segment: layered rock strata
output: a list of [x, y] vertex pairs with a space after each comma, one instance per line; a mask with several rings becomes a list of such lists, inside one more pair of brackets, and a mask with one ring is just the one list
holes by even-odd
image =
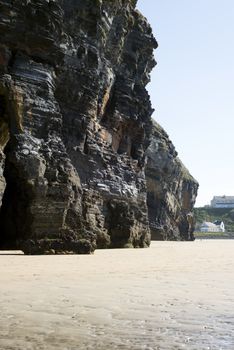
[[147, 203], [149, 211], [149, 218], [152, 240], [194, 240], [193, 234], [195, 223], [192, 210], [196, 199], [198, 187], [197, 181], [191, 176], [189, 172], [184, 166], [178, 157], [175, 149], [166, 132], [154, 121], [152, 131], [152, 140], [147, 152], [148, 160], [146, 168], [147, 190]]
[[149, 80], [149, 74], [155, 63], [151, 52], [158, 46], [144, 17], [135, 8], [135, 0], [14, 0], [0, 0], [0, 199], [1, 203], [0, 222], [0, 248], [20, 248], [27, 254], [50, 253], [90, 253], [97, 247], [147, 247], [150, 242], [150, 236], [146, 198], [145, 165], [145, 152], [149, 144], [152, 123], [150, 118], [152, 111], [148, 94], [145, 87]]
[[152, 110], [149, 97], [145, 87], [149, 81], [149, 74], [155, 64], [152, 52], [157, 45], [147, 21], [136, 9], [136, 1], [132, 0], [0, 0], [0, 245], [0, 249], [22, 249], [26, 254], [61, 253], [92, 253], [95, 248], [146, 247], [150, 245], [150, 230], [153, 239], [192, 239], [193, 219], [191, 212], [196, 196], [197, 184], [180, 162], [172, 145], [165, 132], [151, 120]]

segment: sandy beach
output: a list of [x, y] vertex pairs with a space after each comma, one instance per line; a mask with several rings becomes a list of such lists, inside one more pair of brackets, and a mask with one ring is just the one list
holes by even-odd
[[156, 350], [177, 350], [234, 349], [234, 258], [234, 240], [219, 241], [211, 240], [198, 240], [194, 242], [154, 242], [149, 249], [139, 249], [99, 250], [90, 256], [74, 256], [70, 255], [50, 256], [25, 256], [18, 252], [0, 252], [0, 350], [52, 350], [58, 349], [69, 350], [86, 349], [109, 350], [113, 349]]

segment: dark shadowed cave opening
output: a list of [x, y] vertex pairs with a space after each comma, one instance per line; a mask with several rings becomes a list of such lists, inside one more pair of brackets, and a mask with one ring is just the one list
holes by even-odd
[[23, 239], [24, 239], [25, 235], [29, 233], [30, 216], [28, 210], [30, 201], [29, 190], [29, 185], [27, 185], [26, 181], [22, 179], [22, 174], [21, 172], [14, 163], [14, 158], [13, 156], [16, 145], [16, 139], [10, 135], [10, 125], [6, 98], [0, 94], [0, 142], [1, 149], [5, 156], [5, 160], [3, 176], [4, 176], [6, 184], [2, 199], [2, 204], [0, 210], [0, 249], [14, 249], [18, 248], [18, 242]]
[[17, 169], [13, 166], [9, 160], [10, 156], [10, 149], [11, 147], [9, 142], [4, 151], [6, 158], [4, 171], [4, 175], [6, 183], [6, 187], [4, 193], [2, 202], [2, 206], [0, 212], [0, 225], [1, 229], [0, 240], [0, 249], [14, 249], [18, 248], [18, 244], [21, 239], [23, 239], [26, 233], [26, 227], [28, 223], [28, 218], [27, 211], [29, 204], [29, 196], [22, 183], [20, 183], [20, 178]]

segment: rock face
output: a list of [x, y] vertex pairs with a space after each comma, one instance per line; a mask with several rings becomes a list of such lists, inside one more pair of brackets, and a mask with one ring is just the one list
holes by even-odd
[[198, 188], [198, 184], [180, 161], [173, 145], [165, 131], [154, 121], [152, 132], [152, 140], [150, 146], [147, 151], [148, 160], [146, 169], [147, 189], [147, 202], [149, 210], [149, 218], [152, 240], [194, 240], [193, 232], [195, 224], [192, 211], [196, 197]]
[[[27, 254], [54, 253], [91, 253], [95, 248], [122, 247], [147, 247], [150, 243], [150, 231], [148, 217], [146, 181], [145, 177], [146, 151], [151, 141], [148, 153], [149, 160], [147, 168], [148, 199], [151, 227], [154, 237], [190, 238], [191, 224], [188, 220], [196, 192], [193, 182], [175, 156], [173, 149], [162, 131], [154, 127], [152, 142], [151, 104], [145, 87], [149, 80], [149, 75], [155, 63], [152, 53], [157, 44], [146, 20], [136, 9], [136, 0], [0, 0], [0, 219], [0, 249], [20, 248]], [[171, 185], [173, 176], [177, 177], [177, 184]], [[177, 202], [183, 200], [181, 207]]]
[[150, 235], [146, 201], [145, 164], [145, 151], [149, 145], [152, 109], [145, 87], [149, 80], [149, 74], [155, 63], [151, 52], [157, 45], [146, 19], [135, 9], [135, 0], [18, 0], [12, 1], [0, 0], [0, 199], [2, 203], [0, 217], [0, 248], [20, 248], [27, 254], [60, 252], [89, 253], [97, 247], [144, 247], [150, 244]]

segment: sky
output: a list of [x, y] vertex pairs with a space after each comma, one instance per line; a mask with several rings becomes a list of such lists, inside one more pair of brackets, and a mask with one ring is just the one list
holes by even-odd
[[151, 83], [147, 86], [155, 112], [153, 116], [166, 131], [169, 135], [177, 150], [180, 158], [200, 185], [195, 206], [203, 206], [209, 204], [214, 195], [234, 195], [234, 88], [234, 0], [138, 0], [137, 7], [147, 18], [151, 25], [159, 46], [155, 53], [157, 64], [151, 75]]

